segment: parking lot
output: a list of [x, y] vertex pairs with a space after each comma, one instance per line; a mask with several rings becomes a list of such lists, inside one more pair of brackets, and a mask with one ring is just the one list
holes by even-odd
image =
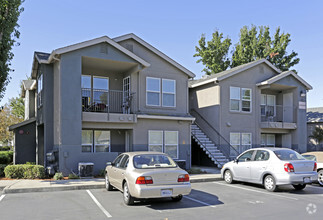
[[179, 219], [291, 219], [321, 219], [323, 215], [323, 187], [316, 185], [309, 185], [302, 191], [296, 191], [291, 187], [285, 187], [274, 193], [267, 192], [263, 187], [255, 185], [238, 183], [229, 185], [220, 180], [216, 182], [200, 183], [192, 183], [192, 191], [190, 195], [183, 198], [181, 202], [173, 202], [169, 199], [157, 199], [139, 202], [132, 206], [125, 206], [122, 199], [122, 194], [118, 191], [113, 191], [109, 192], [104, 189], [33, 193], [24, 193], [0, 195], [0, 205], [1, 219], [143, 219], [160, 219], [164, 220]]

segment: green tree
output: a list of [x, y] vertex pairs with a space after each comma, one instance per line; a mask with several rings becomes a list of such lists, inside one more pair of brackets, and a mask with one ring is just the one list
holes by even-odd
[[17, 98], [12, 98], [9, 100], [9, 104], [11, 108], [12, 112], [13, 115], [19, 118], [23, 119], [25, 115], [25, 108], [23, 98], [19, 97], [15, 97]]
[[289, 70], [293, 66], [299, 63], [300, 59], [296, 57], [299, 54], [293, 51], [288, 55], [287, 48], [291, 40], [289, 33], [280, 33], [280, 27], [277, 28], [275, 33], [273, 37], [270, 37], [270, 32], [268, 26], [260, 26], [258, 29], [256, 26], [252, 26], [250, 29], [245, 25], [240, 31], [240, 38], [233, 51], [231, 67], [235, 67], [245, 63], [251, 62], [260, 59], [265, 58], [280, 70], [285, 71]]
[[195, 46], [196, 52], [196, 54], [194, 54], [194, 57], [200, 57], [200, 59], [196, 61], [198, 63], [202, 62], [205, 67], [203, 70], [208, 75], [217, 73], [226, 70], [230, 65], [230, 60], [228, 56], [229, 49], [231, 45], [231, 39], [227, 38], [223, 40], [223, 33], [219, 33], [219, 31], [215, 31], [212, 35], [212, 40], [208, 41], [206, 46], [206, 39], [204, 34], [202, 35], [200, 40], [199, 41], [199, 46]]
[[323, 128], [321, 127], [315, 127], [314, 131], [311, 133], [313, 134], [308, 137], [315, 139], [316, 143], [318, 144], [322, 143], [323, 139]]
[[12, 69], [10, 67], [11, 63], [10, 63], [14, 56], [12, 52], [11, 53], [12, 46], [16, 43], [16, 39], [19, 39], [20, 33], [17, 28], [20, 26], [17, 23], [19, 16], [24, 9], [20, 6], [24, 0], [0, 0], [0, 102], [4, 95], [5, 89], [10, 80], [9, 73]]

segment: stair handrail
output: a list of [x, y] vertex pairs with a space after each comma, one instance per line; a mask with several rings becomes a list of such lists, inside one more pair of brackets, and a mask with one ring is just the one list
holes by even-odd
[[200, 141], [199, 139], [196, 135], [196, 133], [195, 135], [192, 131], [191, 134], [195, 137], [195, 141], [196, 139], [199, 144], [200, 142], [200, 145], [204, 146], [204, 148], [215, 161], [216, 159], [216, 162], [220, 165], [222, 165], [221, 162], [218, 161], [215, 157], [207, 148], [205, 143], [202, 143], [201, 139]]
[[[192, 111], [194, 112], [210, 127], [213, 131], [227, 143], [230, 148], [230, 152], [232, 150], [236, 152], [238, 156], [239, 154], [239, 152], [229, 143], [231, 142], [229, 142], [215, 129], [203, 116], [194, 109], [191, 109], [191, 113]], [[196, 123], [196, 120], [195, 122], [198, 126], [199, 127], [201, 128], [202, 127], [197, 124], [199, 123]], [[230, 154], [228, 157], [230, 158]]]

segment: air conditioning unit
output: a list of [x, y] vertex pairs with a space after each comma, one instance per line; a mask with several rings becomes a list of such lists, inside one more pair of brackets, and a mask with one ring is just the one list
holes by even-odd
[[82, 177], [93, 177], [93, 171], [94, 163], [88, 162], [81, 162], [78, 164], [79, 176]]

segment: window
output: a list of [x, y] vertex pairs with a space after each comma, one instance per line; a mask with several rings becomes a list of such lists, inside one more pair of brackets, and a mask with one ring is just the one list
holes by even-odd
[[96, 103], [102, 103], [107, 105], [108, 103], [108, 97], [109, 81], [107, 77], [103, 77], [93, 76], [93, 101]]
[[244, 112], [251, 112], [251, 89], [245, 88], [234, 87], [230, 87], [230, 109], [231, 111]]
[[109, 152], [110, 150], [110, 131], [100, 130], [82, 130], [82, 152]]
[[175, 107], [176, 107], [176, 82], [175, 80], [167, 79], [163, 79], [150, 77], [146, 77], [146, 105], [151, 106]]
[[147, 150], [152, 151], [163, 152], [163, 131], [149, 131], [149, 149]]
[[275, 145], [275, 134], [261, 134], [261, 146], [274, 147]]
[[235, 148], [238, 152], [242, 152], [246, 150], [251, 148], [252, 146], [252, 134], [250, 133], [230, 133], [230, 145]]
[[152, 151], [163, 152], [167, 154], [171, 157], [174, 158], [178, 158], [178, 131], [154, 131], [150, 130], [149, 132], [148, 130], [149, 151]]
[[166, 107], [175, 107], [175, 103], [176, 93], [175, 88], [176, 88], [175, 84], [176, 80], [162, 79], [162, 105]]
[[178, 158], [178, 132], [176, 131], [165, 131], [165, 148], [164, 152], [170, 156], [170, 157], [174, 158]]
[[270, 156], [268, 151], [262, 150], [258, 150], [255, 156], [255, 161], [266, 161], [268, 160]]
[[113, 162], [113, 166], [118, 167], [120, 167], [121, 163], [121, 159], [123, 158], [124, 154], [122, 154], [118, 156]]
[[243, 154], [238, 158], [238, 162], [246, 162], [251, 161], [254, 151], [255, 150], [251, 150]]
[[276, 99], [275, 95], [273, 95], [261, 94], [261, 115], [264, 116], [275, 116], [276, 114]]
[[43, 94], [42, 96], [43, 84], [43, 75], [40, 71], [39, 74], [37, 81], [37, 106], [39, 107], [43, 104], [42, 101], [43, 101], [42, 98]]
[[155, 78], [147, 77], [146, 82], [146, 104], [152, 106], [160, 106], [160, 80], [159, 78]]

